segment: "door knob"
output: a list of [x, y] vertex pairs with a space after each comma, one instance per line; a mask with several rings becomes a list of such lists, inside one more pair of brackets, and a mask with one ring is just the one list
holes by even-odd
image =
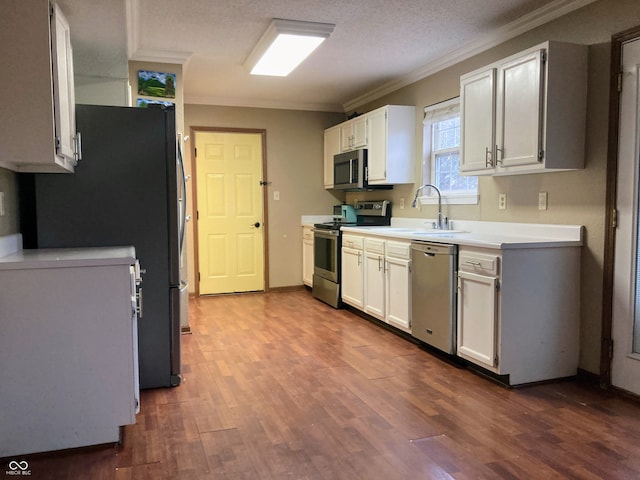
[[259, 228], [261, 224], [259, 223], [261, 222], [255, 222], [252, 226], [256, 228]]

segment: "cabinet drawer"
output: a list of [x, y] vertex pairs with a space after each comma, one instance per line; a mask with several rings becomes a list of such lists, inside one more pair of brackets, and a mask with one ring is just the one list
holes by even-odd
[[410, 259], [411, 253], [410, 243], [390, 241], [387, 241], [386, 250], [386, 255], [389, 257], [404, 259]]
[[459, 271], [464, 271], [487, 274], [498, 276], [499, 274], [499, 255], [491, 255], [472, 252], [459, 252]]
[[343, 234], [342, 239], [342, 246], [348, 248], [359, 250], [363, 250], [364, 246], [364, 237], [345, 234]]
[[385, 250], [385, 241], [377, 239], [369, 238], [365, 238], [365, 249], [367, 252], [379, 254], [384, 256]]

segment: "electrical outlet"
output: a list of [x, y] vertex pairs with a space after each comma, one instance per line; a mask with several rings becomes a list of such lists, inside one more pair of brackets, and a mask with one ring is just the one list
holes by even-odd
[[404, 209], [405, 207], [405, 201], [404, 197], [401, 197], [399, 201], [399, 207], [400, 209]]
[[541, 210], [547, 210], [548, 204], [548, 193], [546, 192], [539, 192], [538, 205], [538, 209]]
[[503, 210], [505, 210], [507, 206], [507, 194], [505, 193], [500, 193], [498, 199], [498, 209]]

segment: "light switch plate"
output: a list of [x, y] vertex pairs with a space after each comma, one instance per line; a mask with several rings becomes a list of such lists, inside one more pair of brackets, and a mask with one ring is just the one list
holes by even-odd
[[539, 192], [538, 207], [539, 210], [547, 210], [548, 206], [548, 193], [546, 192]]

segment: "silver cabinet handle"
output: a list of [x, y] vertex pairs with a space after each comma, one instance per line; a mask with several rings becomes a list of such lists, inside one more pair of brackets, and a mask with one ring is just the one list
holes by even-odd
[[143, 290], [140, 286], [136, 294], [136, 298], [138, 302], [137, 313], [138, 313], [138, 317], [141, 318], [143, 317]]
[[480, 262], [476, 262], [468, 260], [464, 263], [475, 267], [482, 267], [482, 263]]
[[492, 155], [492, 151], [489, 150], [489, 147], [485, 147], [485, 167], [493, 167], [494, 165]]
[[[496, 145], [495, 150], [496, 150], [495, 161], [496, 166], [498, 163], [502, 165], [503, 163], [504, 154], [504, 150], [498, 147], [498, 145]], [[499, 158], [498, 153], [499, 152], [501, 153], [500, 157], [502, 158]]]

